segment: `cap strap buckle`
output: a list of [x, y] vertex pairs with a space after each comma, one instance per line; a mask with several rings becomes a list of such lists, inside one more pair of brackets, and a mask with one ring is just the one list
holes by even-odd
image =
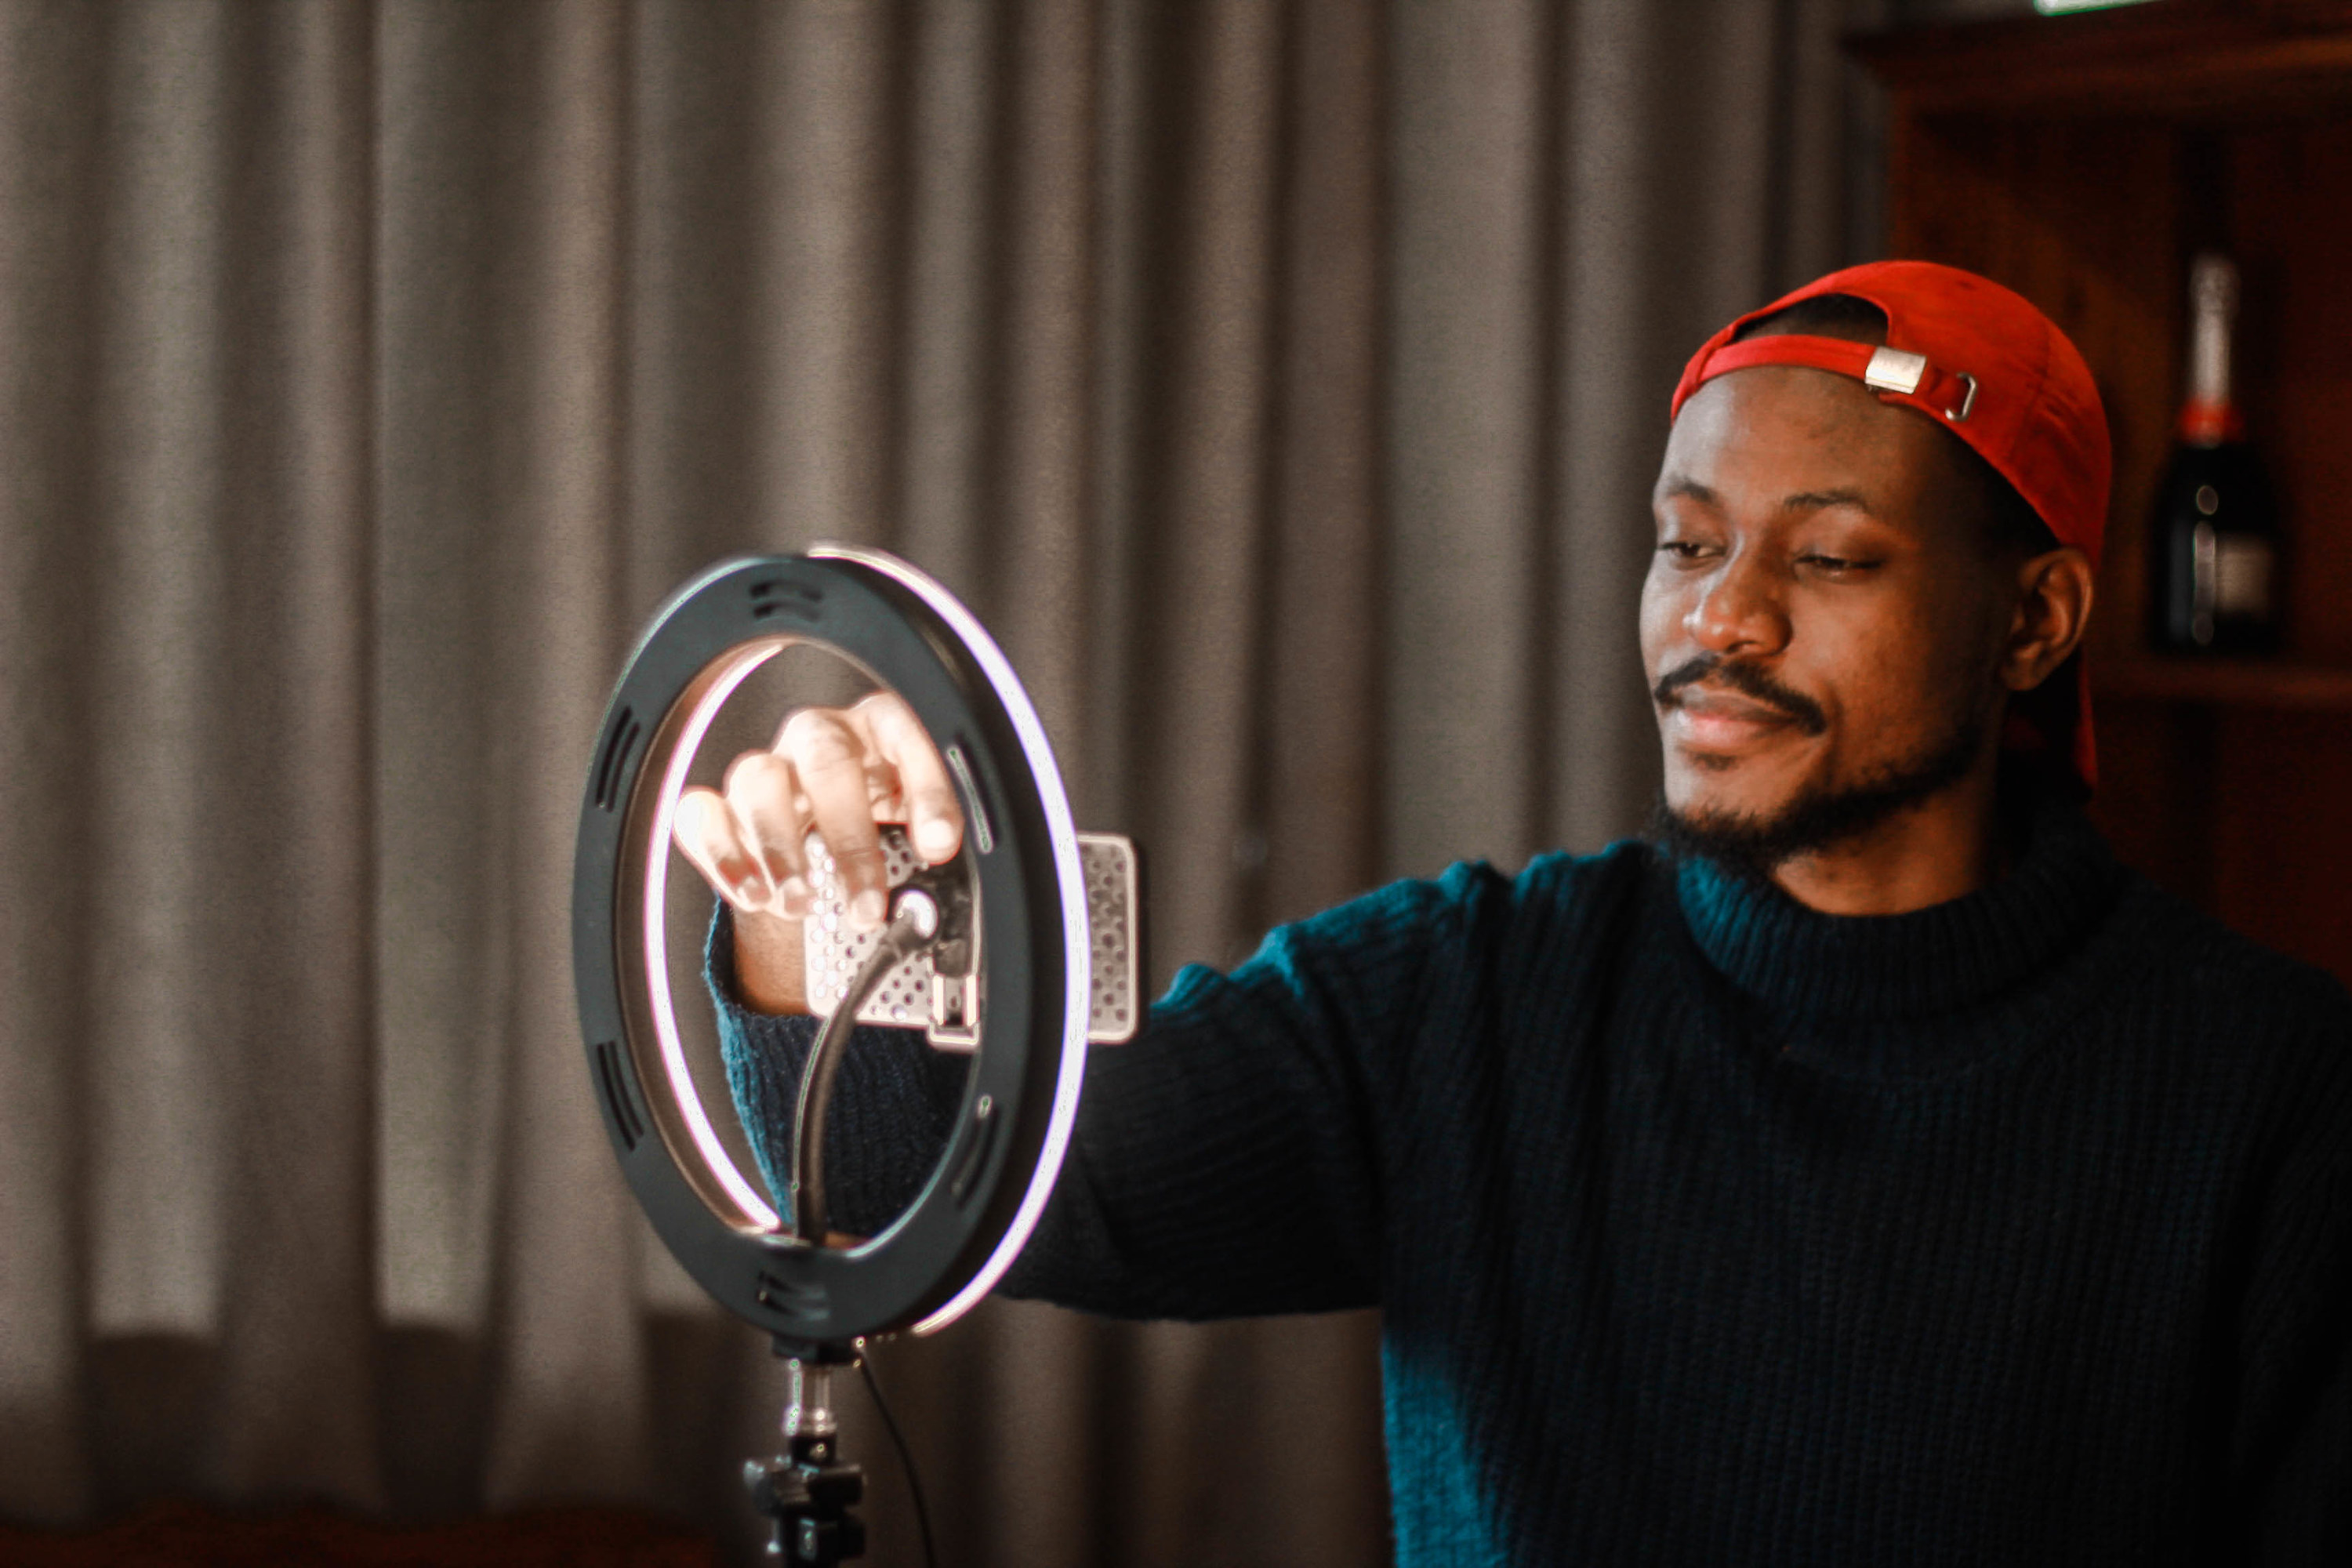
[[[1968, 373], [1947, 373], [1935, 370], [1924, 355], [1881, 345], [1874, 350], [1863, 372], [1864, 382], [1871, 388], [1907, 397], [1922, 395], [1923, 384], [1932, 380], [1941, 384], [1945, 396], [1940, 412], [1952, 423], [1964, 422], [1972, 411], [1978, 387], [1977, 380]], [[1958, 406], [1951, 405], [1950, 399], [1957, 395]]]
[[1929, 367], [1924, 355], [1879, 345], [1871, 355], [1864, 368], [1863, 378], [1868, 387], [1907, 396], [1916, 395]]

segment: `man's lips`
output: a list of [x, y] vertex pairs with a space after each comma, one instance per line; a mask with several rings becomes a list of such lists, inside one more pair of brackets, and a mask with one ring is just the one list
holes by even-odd
[[1768, 670], [1755, 664], [1705, 653], [1685, 661], [1660, 678], [1651, 692], [1660, 710], [1666, 736], [1697, 751], [1735, 751], [1769, 742], [1790, 730], [1810, 736], [1824, 734], [1829, 727], [1827, 715], [1814, 700], [1777, 681]]
[[1701, 750], [1738, 749], [1788, 731], [1805, 728], [1800, 717], [1782, 709], [1719, 689], [1690, 685], [1675, 694], [1666, 703], [1666, 721], [1676, 737], [1686, 744]]

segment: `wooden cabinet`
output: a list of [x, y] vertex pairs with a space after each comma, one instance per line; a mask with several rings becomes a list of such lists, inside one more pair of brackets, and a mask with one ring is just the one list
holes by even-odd
[[[2104, 780], [2094, 810], [2126, 859], [2258, 940], [2352, 978], [2352, 5], [2158, 3], [2134, 9], [1916, 30], [1855, 40], [1853, 47], [1889, 89], [1889, 255], [1941, 260], [1985, 273], [2029, 296], [2074, 338], [2097, 377], [2113, 427], [2116, 478], [2090, 654]], [[2189, 257], [2210, 246], [2234, 256], [2244, 276], [2238, 377], [2250, 435], [2269, 461], [2286, 511], [2287, 648], [2277, 659], [2221, 661], [2159, 658], [2147, 650], [2145, 539], [2181, 387]]]

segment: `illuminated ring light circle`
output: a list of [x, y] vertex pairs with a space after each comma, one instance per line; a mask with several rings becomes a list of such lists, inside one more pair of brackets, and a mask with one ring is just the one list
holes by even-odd
[[[791, 1349], [844, 1345], [861, 1336], [940, 1329], [982, 1298], [1009, 1268], [1040, 1216], [1071, 1136], [1087, 1047], [1088, 931], [1076, 829], [1045, 730], [1009, 662], [974, 616], [940, 584], [907, 563], [876, 551], [821, 544], [802, 556], [739, 558], [709, 569], [672, 595], [630, 656], [601, 725], [581, 814], [573, 889], [573, 963], [588, 1067], [606, 1129], [633, 1191], [665, 1244], [712, 1297]], [[880, 1235], [853, 1247], [811, 1247], [786, 1236], [772, 1205], [727, 1155], [701, 1108], [677, 1032], [662, 909], [672, 868], [671, 819], [696, 750], [726, 697], [759, 665], [792, 643], [817, 644], [850, 659], [903, 698], [946, 755], [967, 817], [964, 857], [973, 868], [980, 918], [981, 1037], [948, 1146], [913, 1205]]]

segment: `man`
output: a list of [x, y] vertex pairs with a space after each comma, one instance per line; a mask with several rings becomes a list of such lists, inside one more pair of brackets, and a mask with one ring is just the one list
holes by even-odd
[[[2107, 499], [2107, 432], [2086, 368], [2059, 331], [2017, 295], [1953, 268], [1889, 262], [1837, 273], [1718, 332], [1685, 373], [1654, 502], [1659, 547], [1643, 595], [1642, 642], [1666, 763], [1659, 841], [1538, 859], [1514, 880], [1475, 865], [1385, 889], [1276, 933], [1231, 976], [1185, 970], [1137, 1044], [1097, 1058], [1066, 1175], [1013, 1283], [1022, 1291], [1108, 1313], [1197, 1317], [1380, 1305], [1397, 1552], [1402, 1563], [2352, 1561], [2352, 1008], [2334, 982], [2246, 943], [2117, 867], [2079, 808], [2096, 767], [2079, 655]], [[961, 827], [943, 772], [902, 709], [882, 698], [845, 713], [808, 713], [680, 812], [680, 842], [734, 908], [715, 931], [712, 963], [740, 1103], [776, 1130], [811, 1032], [799, 1012], [797, 844], [812, 820], [875, 897], [874, 820], [906, 821], [926, 857], [950, 853]], [[950, 1085], [917, 1038], [876, 1031], [845, 1094], [939, 1117]], [[929, 1166], [920, 1147], [844, 1152], [835, 1186], [887, 1215]]]

